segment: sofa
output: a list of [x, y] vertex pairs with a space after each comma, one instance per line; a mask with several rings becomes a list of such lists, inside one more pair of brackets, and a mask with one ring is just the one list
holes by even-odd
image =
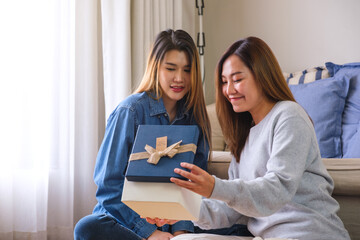
[[[302, 71], [291, 73], [283, 73], [295, 98], [298, 103], [303, 106], [313, 121], [323, 162], [334, 181], [333, 197], [339, 202], [340, 208], [338, 213], [350, 235], [352, 240], [360, 240], [360, 63], [350, 63], [341, 65], [328, 62], [324, 66], [306, 69]], [[212, 174], [224, 179], [228, 178], [227, 170], [232, 157], [226, 146], [221, 129], [216, 114], [215, 103], [207, 105], [208, 114], [210, 119], [212, 130], [212, 151], [208, 166], [208, 171]]]

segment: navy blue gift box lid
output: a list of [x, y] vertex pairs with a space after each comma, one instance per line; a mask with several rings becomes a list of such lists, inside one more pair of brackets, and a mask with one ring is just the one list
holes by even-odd
[[179, 166], [181, 162], [186, 162], [193, 163], [199, 136], [199, 131], [197, 126], [193, 125], [139, 125], [133, 146], [133, 148], [129, 159], [127, 171], [125, 175], [128, 181], [151, 182], [170, 182], [170, 177], [185, 178], [173, 172], [175, 168], [185, 169]]

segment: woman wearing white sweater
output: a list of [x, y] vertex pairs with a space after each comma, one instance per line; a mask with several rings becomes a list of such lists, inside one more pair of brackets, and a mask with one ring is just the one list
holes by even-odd
[[[255, 236], [266, 238], [280, 238], [328, 240], [346, 240], [350, 238], [337, 214], [339, 206], [332, 196], [333, 182], [322, 162], [312, 121], [304, 110], [295, 100], [286, 83], [279, 65], [270, 48], [260, 38], [251, 37], [237, 41], [231, 45], [219, 61], [215, 77], [217, 114], [226, 141], [233, 156], [229, 169], [229, 180], [223, 180], [209, 174], [194, 165], [183, 163], [182, 167], [190, 169], [191, 173], [175, 168], [175, 172], [189, 179], [187, 182], [173, 177], [172, 182], [204, 196], [199, 219], [195, 224], [204, 229], [210, 229], [228, 227], [238, 223], [246, 224], [250, 232]], [[165, 221], [148, 219], [161, 225]]]

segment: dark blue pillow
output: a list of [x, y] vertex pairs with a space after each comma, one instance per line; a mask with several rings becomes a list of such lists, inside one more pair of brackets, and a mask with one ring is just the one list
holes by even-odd
[[349, 80], [346, 78], [328, 78], [309, 83], [296, 85], [289, 85], [290, 88], [296, 100], [307, 112], [313, 121], [321, 155], [324, 158], [338, 158], [342, 157], [341, 133], [342, 131], [342, 116], [349, 87]]
[[342, 149], [344, 158], [360, 158], [360, 62], [348, 63], [349, 64], [340, 65], [329, 62], [327, 62], [326, 65], [330, 75], [340, 79], [345, 78], [349, 79], [350, 85], [348, 95], [346, 99], [343, 116], [342, 123]]

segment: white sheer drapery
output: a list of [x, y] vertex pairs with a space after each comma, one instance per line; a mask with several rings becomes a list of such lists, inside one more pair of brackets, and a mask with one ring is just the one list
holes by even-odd
[[[49, 236], [55, 236], [53, 232], [60, 228], [62, 237], [54, 239], [71, 239], [73, 220], [73, 180], [74, 150], [73, 144], [74, 130], [74, 86], [73, 62], [74, 48], [74, 20], [73, 16], [74, 8], [71, 1], [37, 0], [31, 1], [19, 0], [0, 2], [0, 12], [2, 35], [0, 46], [1, 50], [1, 106], [2, 112], [1, 133], [2, 156], [0, 160], [0, 239], [45, 239]], [[58, 204], [51, 200], [55, 191]]]
[[[53, 158], [52, 148], [54, 143], [52, 130], [54, 125], [53, 106], [56, 101], [53, 97], [54, 89], [54, 79], [56, 32], [54, 27], [57, 23], [54, 16], [56, 1], [37, 0], [33, 1], [20, 0], [18, 1], [1, 1], [0, 6], [0, 21], [2, 32], [0, 43], [0, 50], [1, 54], [0, 67], [1, 90], [0, 97], [2, 115], [0, 127], [1, 138], [0, 179], [0, 239], [46, 239], [47, 218], [48, 204], [49, 172], [53, 162], [48, 160]], [[41, 11], [33, 11], [41, 8]]]
[[120, 1], [116, 0], [101, 0], [102, 20], [103, 44], [104, 77], [104, 86], [106, 109], [106, 119], [119, 103], [122, 100], [131, 93], [131, 28], [130, 19], [131, 13], [130, 9], [131, 5], [130, 0], [124, 0]]
[[[95, 1], [79, 0], [75, 2], [70, 0], [19, 0], [0, 2], [0, 15], [2, 34], [0, 41], [0, 69], [1, 126], [0, 189], [0, 239], [73, 239], [73, 225], [82, 217], [90, 213], [95, 205], [95, 187], [92, 178], [97, 151], [103, 136], [105, 124], [105, 110], [104, 103], [101, 18], [107, 12], [101, 12], [101, 0]], [[129, 3], [126, 7], [130, 10]]]
[[[0, 239], [8, 240], [17, 239], [73, 239], [73, 226], [81, 217], [90, 214], [96, 202], [95, 197], [96, 186], [93, 181], [93, 173], [97, 152], [103, 137], [106, 118], [118, 103], [128, 95], [139, 82], [143, 72], [150, 44], [158, 32], [166, 28], [184, 29], [184, 23], [191, 22], [194, 18], [194, 2], [190, 0], [136, 0], [132, 1], [102, 0], [91, 1], [83, 0], [17, 0], [0, 2], [0, 27], [2, 34], [0, 41], [0, 106], [1, 111], [0, 126], [0, 146], [1, 150], [0, 165]], [[192, 23], [186, 30], [193, 35], [195, 31]]]

